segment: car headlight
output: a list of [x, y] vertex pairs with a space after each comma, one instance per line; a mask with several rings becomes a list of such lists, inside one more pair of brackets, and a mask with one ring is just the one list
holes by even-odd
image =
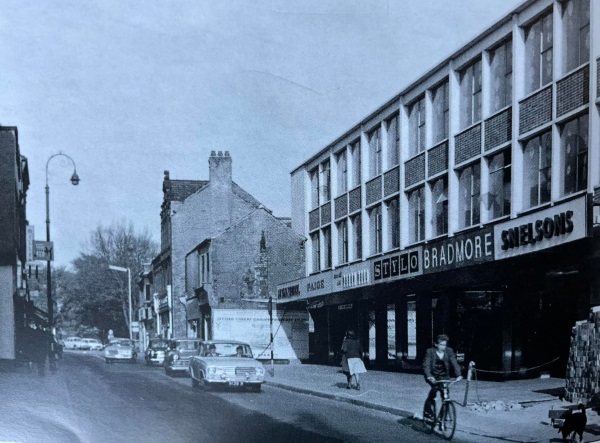
[[216, 374], [216, 367], [209, 367], [207, 368], [207, 372], [209, 375], [213, 375]]
[[256, 375], [260, 376], [264, 376], [265, 371], [263, 367], [257, 367], [256, 370]]
[[173, 355], [173, 360], [178, 360], [179, 358], [180, 357], [176, 354]]

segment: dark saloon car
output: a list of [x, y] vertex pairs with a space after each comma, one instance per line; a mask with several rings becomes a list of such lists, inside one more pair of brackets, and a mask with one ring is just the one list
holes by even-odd
[[149, 343], [145, 353], [145, 360], [148, 365], [156, 364], [163, 365], [165, 358], [165, 354], [167, 350], [168, 344], [167, 340], [163, 339], [151, 339]]
[[202, 341], [201, 339], [193, 338], [177, 338], [168, 340], [168, 347], [164, 362], [165, 373], [170, 376], [176, 373], [181, 374], [187, 374], [189, 362], [192, 355], [195, 355]]

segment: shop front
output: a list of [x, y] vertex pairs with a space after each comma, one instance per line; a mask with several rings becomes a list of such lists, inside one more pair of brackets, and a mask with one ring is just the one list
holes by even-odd
[[361, 340], [371, 366], [390, 370], [419, 371], [424, 353], [438, 333], [450, 335], [450, 344], [466, 362], [473, 361], [492, 378], [531, 376], [544, 372], [564, 377], [571, 329], [577, 320], [585, 319], [599, 288], [595, 287], [597, 268], [591, 260], [595, 252], [591, 229], [591, 199], [583, 194], [570, 200], [505, 221], [427, 243], [416, 248], [381, 256], [281, 285], [279, 302], [305, 303], [310, 315], [310, 361], [323, 364], [339, 364], [339, 351], [345, 332], [354, 329]]

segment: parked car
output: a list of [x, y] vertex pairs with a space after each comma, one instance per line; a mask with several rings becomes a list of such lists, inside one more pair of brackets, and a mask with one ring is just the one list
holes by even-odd
[[68, 337], [64, 342], [64, 349], [69, 349], [73, 350], [82, 349], [82, 346], [85, 346], [82, 340], [84, 340], [82, 338], [78, 337]]
[[117, 361], [123, 361], [125, 360], [134, 363], [137, 361], [137, 348], [131, 340], [127, 339], [111, 339], [110, 343], [105, 347], [104, 351], [105, 363], [111, 363]]
[[175, 373], [186, 374], [188, 370], [189, 361], [192, 355], [196, 354], [202, 341], [201, 339], [187, 338], [177, 338], [169, 340], [164, 362], [165, 373], [170, 376]]
[[83, 345], [85, 346], [80, 349], [97, 350], [102, 350], [104, 347], [100, 340], [92, 338], [83, 338], [82, 341]]
[[265, 371], [262, 363], [253, 358], [253, 354], [249, 344], [237, 341], [214, 340], [203, 342], [196, 355], [192, 356], [189, 363], [189, 373], [191, 377], [193, 388], [201, 385], [205, 388], [216, 386], [248, 387], [257, 392], [261, 390], [264, 379]]
[[167, 340], [163, 339], [151, 339], [149, 343], [145, 353], [145, 358], [146, 364], [150, 365], [154, 363], [160, 364], [164, 364], [165, 355], [167, 348], [168, 344]]

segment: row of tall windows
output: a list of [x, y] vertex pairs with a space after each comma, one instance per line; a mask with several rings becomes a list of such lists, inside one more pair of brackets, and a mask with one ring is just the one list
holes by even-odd
[[[524, 28], [525, 65], [525, 94], [529, 94], [553, 82], [553, 65], [559, 63], [564, 74], [588, 62], [590, 55], [590, 0], [561, 0], [560, 18], [562, 31], [561, 60], [555, 60], [554, 45], [554, 16], [550, 10]], [[456, 171], [459, 189], [458, 211], [459, 215], [458, 226], [464, 228], [481, 223], [483, 208], [487, 213], [487, 219], [494, 219], [511, 213], [511, 195], [512, 164], [511, 151], [507, 149], [486, 157], [489, 189], [485, 195], [481, 195], [481, 165], [479, 160]], [[449, 84], [447, 79], [430, 90], [430, 102], [424, 94], [407, 107], [408, 122], [407, 133], [409, 155], [414, 156], [449, 137]], [[523, 142], [523, 176], [522, 209], [532, 208], [549, 202], [552, 197], [552, 130], [546, 130]], [[409, 217], [409, 243], [425, 240], [425, 211], [431, 211], [431, 236], [445, 235], [448, 230], [448, 176], [443, 176], [407, 192]], [[588, 116], [582, 115], [559, 126], [560, 140], [561, 182], [557, 188], [562, 196], [586, 189], [588, 168]], [[489, 112], [494, 113], [512, 104], [513, 42], [509, 37], [488, 51], [489, 69]], [[398, 164], [400, 159], [400, 118], [396, 115], [366, 134], [369, 161], [368, 174], [373, 177]], [[463, 129], [482, 120], [482, 56], [459, 71], [459, 127]], [[361, 184], [361, 144], [358, 138], [335, 156], [337, 175], [337, 196]], [[384, 244], [392, 248], [399, 244], [399, 229], [382, 232], [382, 210], [387, 212], [388, 227], [400, 224], [392, 201], [369, 211], [369, 248], [372, 253], [381, 252]], [[360, 216], [355, 216], [354, 222], [349, 217], [338, 234], [338, 262], [345, 263], [362, 257], [362, 232]], [[310, 172], [311, 192], [311, 207], [315, 208], [331, 200], [330, 165], [328, 159]], [[426, 209], [425, 186], [429, 187], [431, 201]], [[427, 123], [431, 123], [430, 140], [426, 139]], [[431, 120], [427, 120], [426, 108], [431, 105]]]

